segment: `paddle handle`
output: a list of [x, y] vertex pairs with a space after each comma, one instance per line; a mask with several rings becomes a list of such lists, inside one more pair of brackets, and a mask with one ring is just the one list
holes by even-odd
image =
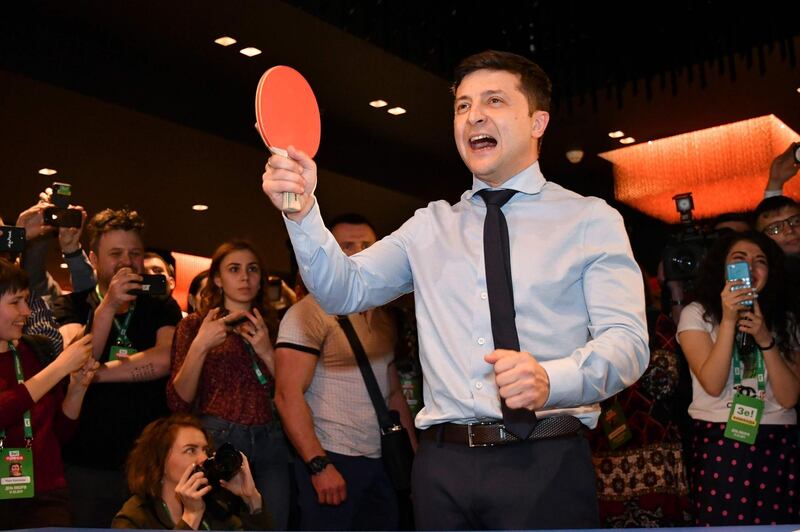
[[[292, 192], [283, 192], [282, 212], [291, 213], [299, 212], [301, 209], [301, 204], [299, 195]], [[284, 157], [288, 157], [288, 152], [284, 149], [273, 147], [269, 147], [269, 150], [273, 153]]]

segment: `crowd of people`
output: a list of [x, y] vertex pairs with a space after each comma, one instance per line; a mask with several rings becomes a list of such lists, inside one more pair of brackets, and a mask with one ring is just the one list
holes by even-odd
[[[539, 66], [515, 54], [490, 51], [466, 58], [455, 72], [454, 141], [474, 180], [458, 203], [432, 202], [392, 234], [379, 240], [370, 221], [354, 213], [331, 220], [326, 229], [315, 196], [315, 162], [294, 148], [268, 159], [261, 186], [279, 210], [284, 192], [298, 193], [301, 210], [283, 214], [299, 267], [298, 289], [280, 288], [291, 305], [279, 309], [268, 295], [268, 266], [250, 242], [226, 241], [214, 251], [209, 269], [192, 280], [185, 314], [171, 296], [176, 272], [168, 254], [149, 251], [143, 240], [144, 220], [132, 209], [106, 209], [89, 216], [81, 206], [82, 227], [47, 228], [42, 216], [53, 200], [50, 190], [16, 219], [28, 238], [23, 253], [0, 256], [0, 458], [0, 528], [77, 527], [160, 529], [389, 530], [414, 526], [419, 530], [762, 524], [800, 522], [800, 473], [796, 408], [800, 394], [799, 298], [800, 206], [780, 191], [798, 171], [794, 145], [773, 162], [764, 200], [753, 213], [719, 221], [703, 261], [690, 283], [660, 278], [661, 304], [633, 257], [621, 216], [600, 199], [581, 197], [544, 178], [537, 159], [549, 117], [551, 83]], [[403, 391], [396, 358], [403, 328], [388, 303], [413, 291], [424, 403], [414, 419]], [[384, 460], [389, 450], [378, 404], [388, 408], [416, 454], [410, 492], [401, 489]], [[72, 292], [64, 293], [43, 266], [48, 246], [56, 239], [69, 270]], [[165, 294], [141, 294], [143, 273], [166, 276]], [[746, 263], [751, 284], [727, 275], [731, 265]]]

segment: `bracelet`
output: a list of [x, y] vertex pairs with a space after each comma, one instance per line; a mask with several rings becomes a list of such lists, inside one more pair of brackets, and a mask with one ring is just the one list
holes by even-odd
[[671, 302], [672, 306], [682, 306], [683, 304], [683, 300], [678, 299], [678, 300], [673, 299]]
[[62, 253], [63, 258], [67, 259], [70, 258], [76, 257], [82, 254], [83, 250], [81, 246], [79, 246], [76, 250], [68, 253]]
[[776, 341], [774, 337], [773, 337], [769, 345], [764, 347], [758, 345], [762, 352], [767, 351], [775, 347], [776, 343]]

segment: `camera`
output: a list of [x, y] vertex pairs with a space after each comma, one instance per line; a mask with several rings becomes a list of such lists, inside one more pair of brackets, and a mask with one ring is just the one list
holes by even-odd
[[694, 206], [691, 191], [673, 196], [675, 203], [681, 219], [681, 228], [678, 234], [673, 236], [665, 248], [663, 254], [664, 274], [667, 281], [689, 281], [694, 278], [701, 262], [712, 239], [710, 235], [703, 234], [693, 221], [692, 213]]
[[143, 295], [154, 296], [166, 295], [167, 291], [167, 280], [166, 276], [159, 274], [142, 274], [141, 287], [129, 291], [129, 295], [135, 295], [139, 296]]
[[0, 252], [6, 252], [19, 253], [24, 250], [26, 243], [26, 233], [24, 227], [8, 226], [0, 226]]
[[210, 485], [214, 486], [215, 488], [220, 486], [220, 480], [228, 481], [236, 475], [240, 470], [242, 466], [242, 457], [238, 450], [230, 443], [226, 442], [217, 449], [213, 456], [209, 457], [203, 462], [195, 466], [194, 472], [203, 472]]

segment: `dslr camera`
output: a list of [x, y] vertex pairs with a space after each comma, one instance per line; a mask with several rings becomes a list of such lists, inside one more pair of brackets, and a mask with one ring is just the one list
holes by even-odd
[[704, 234], [694, 222], [692, 215], [694, 207], [691, 191], [673, 196], [676, 205], [676, 209], [680, 214], [680, 229], [678, 233], [672, 236], [665, 248], [662, 256], [664, 267], [665, 278], [669, 281], [691, 281], [696, 275], [701, 261], [705, 255], [707, 249], [713, 239], [712, 236]]
[[240, 470], [242, 466], [242, 458], [238, 450], [231, 443], [227, 442], [218, 448], [214, 454], [203, 462], [195, 466], [194, 472], [203, 472], [210, 485], [216, 488], [220, 488], [220, 480], [228, 481], [236, 475]]

